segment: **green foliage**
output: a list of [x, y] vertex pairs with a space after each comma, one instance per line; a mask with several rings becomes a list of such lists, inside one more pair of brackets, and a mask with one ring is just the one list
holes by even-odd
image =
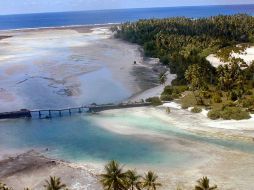
[[222, 106], [222, 109], [225, 109], [227, 107], [236, 107], [237, 106], [235, 102], [234, 104], [234, 102], [229, 100], [230, 101], [225, 101]]
[[197, 185], [195, 186], [195, 190], [213, 190], [217, 189], [217, 185], [215, 185], [211, 187], [210, 186], [210, 182], [208, 178], [206, 177], [204, 177], [202, 178], [197, 181]]
[[213, 120], [219, 119], [220, 117], [220, 110], [214, 109], [213, 109], [209, 111], [207, 116], [209, 116], [207, 117]]
[[142, 186], [144, 189], [151, 190], [156, 190], [158, 186], [159, 187], [162, 186], [160, 185], [162, 184], [157, 182], [158, 177], [154, 172], [150, 171], [146, 174], [145, 173], [145, 178], [144, 176]]
[[215, 103], [221, 103], [222, 101], [222, 97], [221, 99], [222, 94], [218, 93], [214, 93], [212, 96], [212, 101]]
[[216, 52], [216, 56], [220, 58], [221, 61], [226, 62], [230, 62], [231, 54], [232, 52], [240, 54], [244, 52], [246, 49], [246, 48], [250, 47], [250, 44], [246, 43], [242, 44], [239, 44], [231, 46], [229, 46], [222, 48], [218, 51]]
[[159, 97], [152, 97], [148, 98], [144, 101], [152, 103], [153, 106], [157, 106], [162, 105], [162, 103]]
[[166, 73], [160, 73], [159, 78], [160, 84], [165, 85], [166, 81], [167, 81], [167, 77]]
[[253, 92], [251, 90], [247, 90], [244, 94], [245, 95], [253, 95]]
[[46, 190], [65, 190], [67, 189], [65, 184], [63, 184], [61, 183], [61, 179], [56, 177], [51, 177], [50, 175], [50, 179], [45, 181], [46, 183], [44, 186]]
[[238, 100], [238, 93], [235, 91], [231, 91], [230, 94], [230, 100], [234, 101]]
[[249, 113], [242, 109], [237, 107], [227, 107], [223, 109], [220, 113], [221, 118], [225, 120], [229, 120], [233, 119], [236, 120], [249, 119], [250, 117]]
[[160, 99], [163, 101], [172, 101], [174, 99], [172, 95], [168, 95], [162, 94], [164, 95], [161, 95]]
[[222, 16], [218, 16], [207, 18], [194, 19], [181, 17], [162, 19], [141, 20], [133, 23], [126, 23], [120, 26], [116, 31], [116, 37], [136, 43], [140, 44], [144, 47], [145, 55], [160, 58], [161, 62], [169, 66], [171, 72], [177, 74], [177, 78], [173, 82], [173, 84], [185, 84], [186, 82], [184, 75], [189, 65], [196, 64], [202, 65], [206, 68], [208, 76], [212, 78], [214, 70], [206, 59], [207, 55], [217, 52], [222, 54], [221, 56], [232, 50], [228, 48], [219, 52], [218, 50], [229, 46], [233, 48], [234, 51], [241, 51], [244, 47], [235, 46], [238, 44], [242, 44], [248, 42], [252, 42], [254, 38], [254, 17], [243, 14], [236, 14], [238, 15]]
[[165, 86], [164, 90], [161, 95], [161, 100], [164, 101], [173, 101], [171, 100], [176, 99], [180, 97], [182, 92], [183, 92], [189, 88], [186, 86], [173, 86], [167, 85], [169, 86]]
[[14, 190], [11, 188], [7, 187], [7, 185], [2, 183], [0, 183], [0, 190]]
[[194, 64], [189, 66], [185, 73], [185, 78], [190, 84], [193, 90], [198, 90], [205, 89], [207, 85], [206, 80], [206, 76], [205, 69], [201, 67], [201, 66], [197, 64]]
[[195, 113], [199, 113], [202, 112], [202, 109], [198, 107], [195, 107], [191, 109], [191, 112]]
[[181, 106], [182, 109], [188, 109], [190, 106], [187, 104], [182, 103]]
[[127, 176], [126, 172], [124, 172], [122, 166], [119, 165], [119, 163], [113, 160], [114, 161], [110, 161], [105, 167], [105, 173], [100, 175], [100, 181], [103, 186], [104, 189], [111, 190], [119, 190], [124, 189], [126, 184]]
[[244, 73], [240, 67], [238, 61], [237, 63], [237, 59], [233, 59], [235, 60], [229, 64], [224, 65], [220, 65], [217, 69], [218, 79], [218, 85], [220, 88], [220, 89], [225, 91], [228, 92], [228, 95], [231, 100], [235, 101], [241, 98], [244, 93], [245, 89], [244, 90], [245, 77]]
[[140, 181], [141, 177], [141, 176], [137, 174], [136, 170], [128, 170], [126, 173], [127, 177], [126, 180], [126, 184], [127, 188], [125, 189], [136, 190], [140, 190], [142, 186], [141, 179]]
[[181, 98], [181, 107], [184, 109], [188, 109], [186, 108], [197, 106], [197, 104], [195, 96], [194, 97], [193, 93], [186, 93], [184, 97]]
[[237, 120], [248, 119], [250, 118], [250, 114], [246, 111], [241, 108], [237, 107], [233, 107], [227, 106], [228, 107], [224, 107], [221, 109], [213, 109], [208, 112], [208, 117], [213, 120], [221, 118], [225, 120], [232, 120], [230, 119]]
[[110, 161], [105, 167], [105, 173], [100, 175], [100, 181], [102, 185], [105, 190], [139, 190], [143, 189], [152, 190], [156, 190], [157, 187], [161, 186], [161, 184], [157, 182], [158, 178], [158, 177], [154, 172], [150, 171], [143, 177], [137, 174], [136, 170], [129, 170], [125, 172], [123, 169], [123, 165], [122, 167], [118, 162], [114, 161]]
[[254, 96], [251, 97], [242, 99], [240, 102], [240, 103], [242, 106], [242, 107], [250, 109], [254, 109]]

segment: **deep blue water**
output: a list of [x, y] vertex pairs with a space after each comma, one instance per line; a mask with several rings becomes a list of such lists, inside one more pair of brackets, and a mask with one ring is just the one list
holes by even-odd
[[221, 14], [229, 14], [244, 13], [254, 15], [254, 4], [252, 5], [235, 5], [213, 6], [204, 6], [182, 7], [158, 8], [129, 9], [115, 10], [88, 11], [74, 12], [52, 13], [29, 14], [17, 15], [10, 15], [0, 16], [0, 30], [15, 29], [27, 28], [50, 27], [64, 26], [75, 25], [90, 25], [97, 24], [118, 23], [130, 21], [135, 21], [140, 19], [151, 18], [162, 18], [169, 17], [182, 16], [194, 18], [206, 17], [213, 16]]

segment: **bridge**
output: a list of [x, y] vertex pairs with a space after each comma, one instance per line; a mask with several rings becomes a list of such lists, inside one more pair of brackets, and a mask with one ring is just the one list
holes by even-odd
[[79, 107], [75, 107], [59, 109], [44, 109], [32, 110], [24, 109], [17, 111], [0, 113], [0, 119], [7, 119], [24, 118], [28, 118], [37, 117], [41, 119], [45, 118], [60, 117], [67, 115], [71, 115], [77, 113], [84, 113], [82, 112], [90, 113], [94, 113], [103, 111], [107, 110], [120, 109], [128, 108], [141, 107], [149, 106], [152, 104], [150, 103], [122, 103], [118, 104], [107, 104], [97, 105], [95, 104], [87, 105]]

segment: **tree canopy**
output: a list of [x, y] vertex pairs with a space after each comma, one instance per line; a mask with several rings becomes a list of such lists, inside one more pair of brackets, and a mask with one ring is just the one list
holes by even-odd
[[116, 33], [116, 37], [135, 43], [142, 45], [147, 56], [156, 57], [160, 58], [161, 62], [169, 66], [171, 72], [177, 74], [177, 77], [173, 84], [185, 84], [186, 82], [184, 75], [189, 65], [194, 64], [201, 64], [208, 68], [212, 74], [214, 70], [206, 59], [207, 56], [212, 53], [216, 53], [220, 49], [230, 46], [239, 44], [241, 43], [254, 42], [254, 17], [244, 14], [237, 14], [235, 15], [227, 15], [229, 16], [222, 15], [206, 18], [194, 19], [190, 18], [180, 17], [161, 19], [139, 20], [138, 22], [122, 24], [120, 27], [115, 27], [113, 29]]

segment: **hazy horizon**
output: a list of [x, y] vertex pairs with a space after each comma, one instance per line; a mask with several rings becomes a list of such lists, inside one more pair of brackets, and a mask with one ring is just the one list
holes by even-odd
[[[21, 2], [17, 0], [13, 0], [12, 2], [2, 2], [0, 9], [0, 15], [6, 15], [27, 14], [46, 13], [69, 12], [92, 11], [116, 10], [121, 9], [143, 9], [156, 8], [179, 7], [185, 7], [208, 6], [221, 6], [225, 5], [226, 6], [243, 5], [254, 4], [253, 0], [245, 0], [244, 2], [237, 0], [232, 3], [225, 0], [220, 0], [212, 1], [218, 3], [211, 3], [210, 4], [211, 0], [204, 0], [200, 4], [201, 0], [189, 0], [188, 3], [184, 3], [188, 0], [185, 0], [180, 3], [173, 3], [166, 0], [159, 0], [156, 4], [150, 3], [154, 0], [143, 0], [139, 3], [131, 3], [127, 6], [121, 4], [121, 0], [119, 4], [114, 0], [110, 0], [111, 2], [114, 5], [104, 5], [106, 1], [110, 1], [108, 0], [101, 1], [101, 5], [96, 6], [96, 2], [99, 0], [89, 0], [93, 2], [92, 5], [87, 6], [85, 0], [80, 0], [70, 5], [69, 2], [72, 2], [72, 0], [63, 0], [62, 2], [56, 1], [52, 2], [48, 2], [48, 0], [44, 1], [35, 2], [34, 0], [28, 0]], [[129, 0], [127, 1], [131, 2], [134, 0]], [[143, 5], [142, 2], [146, 2]]]

